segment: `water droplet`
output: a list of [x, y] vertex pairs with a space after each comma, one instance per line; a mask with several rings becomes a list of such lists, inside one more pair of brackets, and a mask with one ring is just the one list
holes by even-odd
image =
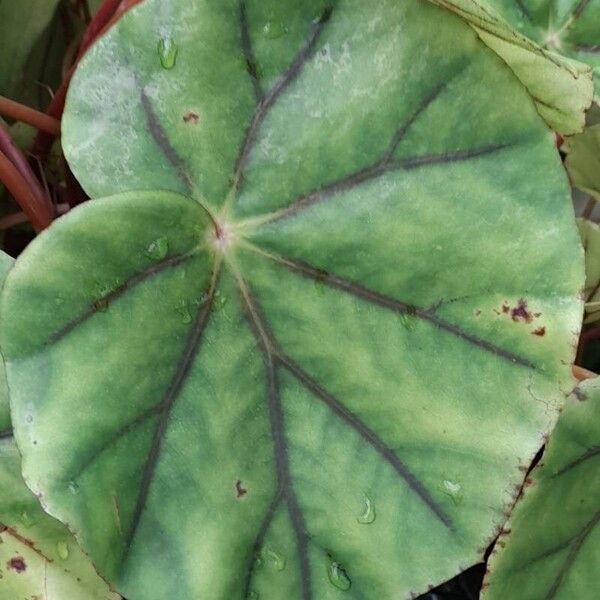
[[31, 424], [33, 421], [33, 415], [31, 414], [27, 414], [25, 419], [26, 423]]
[[147, 248], [145, 253], [147, 257], [153, 260], [160, 260], [164, 259], [167, 255], [169, 248], [168, 241], [167, 237], [163, 236], [151, 242]]
[[444, 480], [442, 484], [442, 489], [447, 495], [451, 497], [454, 502], [458, 504], [462, 501], [463, 496], [462, 492], [462, 488], [460, 484], [449, 480]]
[[279, 22], [272, 21], [268, 21], [263, 28], [263, 33], [266, 38], [271, 39], [276, 39], [281, 37], [288, 32], [288, 28]]
[[376, 517], [375, 507], [373, 503], [369, 497], [365, 496], [364, 500], [365, 502], [363, 513], [357, 517], [358, 523], [363, 524], [370, 524], [374, 522]]
[[271, 549], [265, 548], [263, 551], [263, 555], [275, 569], [277, 571], [283, 571], [286, 566], [286, 561], [284, 557]]
[[189, 310], [188, 304], [186, 300], [181, 300], [177, 308], [177, 312], [181, 315], [182, 322], [188, 324], [192, 322], [192, 316]]
[[56, 546], [58, 555], [62, 560], [67, 560], [69, 556], [69, 547], [67, 543], [67, 542], [62, 541], [58, 541]]
[[79, 485], [74, 481], [70, 481], [68, 484], [68, 488], [71, 493], [73, 494], [77, 494], [79, 491]]
[[178, 49], [174, 40], [170, 37], [161, 37], [159, 40], [157, 49], [161, 64], [163, 68], [168, 70], [173, 69], [176, 63]]
[[221, 294], [220, 290], [217, 290], [214, 295], [213, 304], [213, 311], [218, 311], [223, 308], [227, 301], [227, 297]]
[[415, 319], [414, 317], [407, 314], [401, 314], [400, 316], [400, 320], [402, 325], [405, 329], [410, 331], [414, 329], [415, 325]]
[[19, 518], [24, 527], [28, 528], [35, 524], [35, 520], [32, 516], [27, 510], [23, 510]]
[[351, 586], [351, 581], [343, 568], [338, 562], [334, 561], [329, 566], [328, 574], [330, 582], [337, 588], [343, 591], [349, 590]]
[[255, 591], [250, 591], [249, 596], [248, 595], [249, 600], [258, 600], [259, 598], [259, 593]]

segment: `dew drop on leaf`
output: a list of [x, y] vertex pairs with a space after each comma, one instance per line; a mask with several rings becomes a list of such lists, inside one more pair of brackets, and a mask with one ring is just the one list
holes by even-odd
[[73, 494], [77, 494], [79, 490], [79, 486], [76, 482], [72, 481], [70, 481], [68, 485], [68, 487], [69, 491]]
[[19, 518], [20, 522], [22, 523], [24, 527], [29, 528], [33, 525], [35, 524], [35, 520], [28, 511], [24, 510], [21, 514]]
[[330, 582], [337, 588], [343, 591], [349, 590], [351, 586], [351, 581], [342, 566], [338, 562], [334, 561], [329, 565], [328, 575]]
[[147, 248], [145, 253], [147, 257], [153, 260], [160, 260], [164, 259], [167, 255], [169, 247], [168, 242], [168, 238], [163, 236], [151, 242]]
[[258, 592], [254, 591], [250, 591], [248, 598], [250, 600], [257, 600], [259, 599], [259, 595]]
[[192, 316], [189, 310], [187, 301], [181, 300], [177, 308], [177, 312], [181, 315], [181, 319], [183, 323], [188, 324], [192, 322]]
[[227, 301], [227, 297], [221, 294], [220, 290], [217, 290], [214, 295], [213, 306], [213, 311], [217, 311], [223, 308]]
[[58, 541], [56, 546], [58, 555], [62, 560], [67, 560], [69, 556], [69, 548], [67, 542], [62, 541]]
[[278, 22], [272, 21], [268, 21], [263, 28], [263, 33], [266, 38], [271, 39], [276, 39], [281, 37], [288, 32], [288, 28]]
[[400, 320], [402, 325], [405, 329], [410, 331], [410, 330], [414, 329], [415, 323], [414, 317], [411, 316], [407, 314], [401, 314], [400, 316]]
[[373, 502], [369, 497], [365, 496], [364, 501], [365, 505], [363, 511], [357, 518], [358, 523], [363, 524], [370, 524], [374, 522], [376, 517], [375, 507]]
[[281, 555], [271, 549], [265, 548], [263, 555], [266, 558], [276, 571], [283, 571], [286, 566], [286, 559]]
[[444, 480], [442, 484], [442, 489], [447, 495], [451, 497], [453, 501], [457, 504], [461, 502], [463, 498], [462, 489], [461, 484], [448, 480]]
[[159, 39], [158, 46], [157, 48], [161, 66], [165, 69], [169, 70], [175, 67], [178, 51], [177, 45], [172, 38], [165, 36]]

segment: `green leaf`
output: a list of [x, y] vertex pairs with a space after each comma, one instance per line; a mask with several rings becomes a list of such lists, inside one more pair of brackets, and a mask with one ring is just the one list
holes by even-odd
[[570, 600], [589, 597], [598, 589], [599, 579], [597, 566], [600, 559], [600, 479], [598, 475], [598, 461], [600, 454], [600, 378], [583, 382], [568, 399], [566, 407], [551, 437], [541, 462], [526, 482], [523, 498], [519, 501], [496, 546], [490, 564], [491, 573], [487, 579], [488, 588], [482, 597], [486, 600], [517, 598], [521, 600], [537, 600], [541, 599]]
[[29, 485], [42, 493], [50, 512], [71, 525], [101, 571], [130, 600], [217, 598], [397, 598], [420, 592], [478, 561], [504, 519], [523, 473], [551, 427], [572, 379], [569, 366], [581, 321], [583, 266], [566, 180], [553, 139], [519, 81], [463, 21], [428, 3], [340, 1], [330, 8], [322, 2], [147, 1], [127, 15], [91, 49], [75, 77], [64, 121], [65, 149], [74, 171], [90, 194], [116, 196], [87, 203], [56, 222], [25, 251], [8, 278], [3, 305], [3, 336], [17, 432]]
[[600, 91], [600, 0], [569, 0], [558, 2], [547, 0], [489, 0], [490, 4], [510, 23], [522, 34], [535, 41], [546, 50], [587, 64], [593, 68], [596, 96]]
[[26, 79], [36, 80], [38, 69], [41, 73], [44, 67], [43, 61], [48, 59], [48, 51], [46, 47], [46, 56], [42, 56], [40, 52], [33, 52], [36, 56], [32, 58], [36, 71], [35, 75], [29, 70], [25, 73], [25, 67], [32, 51], [34, 50], [54, 16], [60, 0], [0, 0], [0, 37], [2, 44], [0, 67], [0, 94], [7, 96], [21, 98], [25, 87], [30, 87], [33, 82]]
[[600, 125], [595, 125], [585, 129], [583, 133], [567, 138], [562, 148], [567, 154], [565, 165], [569, 174], [572, 184], [579, 189], [589, 194], [598, 201], [600, 197]]
[[[11, 429], [10, 422], [10, 413], [8, 399], [8, 391], [6, 379], [6, 374], [1, 355], [0, 356], [0, 432], [7, 432]], [[13, 259], [5, 253], [0, 250], [0, 287], [3, 285], [7, 274], [13, 263]]]
[[[26, 486], [21, 475], [21, 458], [12, 437], [4, 368], [2, 363], [0, 370], [0, 597], [7, 600], [29, 598], [72, 600], [117, 600], [118, 596], [110, 592], [106, 584], [100, 578], [65, 526], [43, 512], [37, 499]], [[5, 276], [13, 261], [5, 254], [0, 251], [0, 282], [4, 282]]]
[[[585, 123], [585, 113], [592, 103], [594, 92], [591, 67], [586, 64], [573, 59], [568, 52], [565, 56], [554, 51], [558, 49], [548, 42], [538, 29], [538, 23], [531, 17], [531, 26], [523, 27], [523, 20], [528, 1], [500, 0], [429, 0], [435, 4], [446, 8], [467, 21], [478, 34], [482, 41], [501, 57], [530, 92], [540, 114], [552, 129], [564, 135], [569, 135], [582, 131]], [[536, 7], [541, 3], [535, 1]], [[539, 12], [544, 13], [543, 7]]]
[[583, 294], [586, 305], [585, 310], [586, 315], [584, 321], [586, 323], [591, 323], [600, 319], [600, 225], [581, 218], [577, 220], [580, 234], [585, 253], [586, 284]]

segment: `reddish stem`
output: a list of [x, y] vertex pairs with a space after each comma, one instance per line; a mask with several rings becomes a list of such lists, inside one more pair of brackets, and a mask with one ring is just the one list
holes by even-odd
[[44, 216], [42, 223], [44, 229], [52, 221], [53, 213], [53, 207], [52, 202], [48, 194], [35, 175], [25, 156], [13, 141], [10, 135], [4, 126], [0, 123], [0, 150], [26, 183], [37, 207], [36, 213]]
[[579, 382], [583, 381], [587, 379], [598, 377], [596, 373], [573, 364], [572, 371], [574, 376]]
[[9, 118], [26, 123], [40, 130], [55, 136], [60, 135], [60, 122], [56, 119], [36, 110], [14, 101], [6, 97], [0, 96], [0, 114]]
[[47, 212], [45, 206], [41, 206], [30, 185], [4, 153], [0, 151], [0, 179], [7, 189], [19, 204], [36, 230], [40, 231], [46, 228], [51, 222], [51, 217]]

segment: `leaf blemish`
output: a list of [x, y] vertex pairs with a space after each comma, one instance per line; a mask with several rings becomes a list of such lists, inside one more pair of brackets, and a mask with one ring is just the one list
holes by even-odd
[[520, 299], [516, 307], [512, 308], [511, 312], [510, 312], [512, 320], [516, 322], [520, 320], [529, 323], [533, 320], [533, 315], [529, 312], [527, 307], [527, 303], [524, 299]]
[[183, 115], [183, 121], [187, 124], [198, 124], [198, 123], [200, 119], [199, 114], [193, 111], [189, 111]]
[[18, 556], [8, 560], [7, 565], [8, 569], [13, 570], [17, 573], [22, 573], [26, 570], [27, 566], [25, 561], [23, 557]]
[[245, 487], [243, 487], [241, 480], [238, 479], [235, 484], [236, 498], [240, 499], [246, 495], [248, 491]]
[[543, 337], [544, 336], [546, 332], [546, 328], [543, 326], [542, 326], [533, 331], [532, 330], [532, 335], [537, 335], [535, 336]]

